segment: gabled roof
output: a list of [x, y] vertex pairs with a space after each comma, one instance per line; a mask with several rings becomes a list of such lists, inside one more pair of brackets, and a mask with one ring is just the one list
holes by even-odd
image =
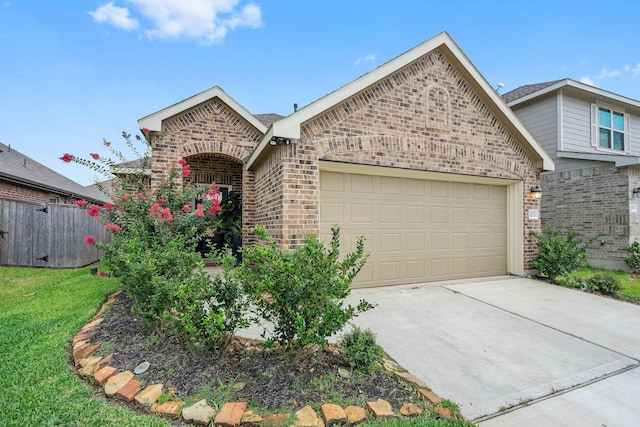
[[108, 200], [108, 197], [94, 186], [85, 187], [66, 177], [54, 171], [7, 145], [0, 143], [0, 180], [11, 182], [23, 186], [59, 195], [81, 199], [86, 199], [93, 202], [99, 203], [103, 203]]
[[432, 51], [438, 49], [456, 69], [473, 87], [486, 104], [518, 140], [529, 154], [538, 161], [538, 167], [542, 170], [554, 170], [554, 162], [528, 131], [502, 99], [480, 73], [447, 33], [443, 32], [408, 51], [346, 85], [271, 125], [262, 140], [247, 161], [247, 167], [250, 168], [265, 157], [273, 147], [269, 142], [277, 138], [283, 138], [293, 140], [300, 138], [300, 128], [303, 123], [356, 94]]
[[140, 129], [146, 128], [154, 132], [161, 132], [162, 121], [175, 115], [183, 112], [204, 102], [217, 97], [262, 133], [266, 132], [268, 126], [253, 115], [240, 104], [232, 98], [217, 85], [211, 88], [161, 110], [157, 112], [144, 117], [138, 120]]
[[504, 94], [503, 97], [509, 106], [512, 107], [531, 100], [557, 91], [566, 89], [579, 92], [593, 96], [603, 98], [625, 104], [631, 107], [640, 108], [640, 101], [630, 98], [590, 85], [567, 78], [549, 82], [525, 85]]

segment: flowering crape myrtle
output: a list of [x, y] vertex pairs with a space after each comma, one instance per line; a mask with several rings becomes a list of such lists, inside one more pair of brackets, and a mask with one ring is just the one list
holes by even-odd
[[[214, 181], [208, 188], [194, 187], [186, 182], [191, 173], [190, 164], [182, 158], [170, 169], [168, 175], [157, 188], [152, 189], [148, 177], [144, 172], [150, 169], [150, 146], [148, 129], [142, 129], [143, 137], [136, 135], [135, 141], [143, 146], [142, 150], [130, 139], [131, 135], [123, 131], [122, 135], [127, 145], [137, 158], [138, 173], [131, 173], [131, 167], [122, 165], [131, 164], [128, 159], [109, 142], [104, 139], [103, 143], [111, 155], [106, 157], [92, 151], [87, 159], [67, 153], [59, 158], [64, 162], [74, 162], [85, 166], [112, 182], [108, 189], [95, 178], [96, 183], [101, 190], [110, 196], [110, 201], [100, 205], [82, 200], [78, 200], [74, 203], [90, 215], [104, 224], [106, 231], [114, 234], [109, 242], [97, 242], [94, 236], [85, 236], [85, 243], [104, 249], [107, 257], [114, 254], [133, 231], [143, 245], [158, 244], [170, 240], [182, 242], [188, 251], [205, 234], [205, 230], [213, 225], [213, 218], [220, 209], [219, 201], [220, 191]], [[119, 169], [128, 168], [125, 173], [119, 173]]]

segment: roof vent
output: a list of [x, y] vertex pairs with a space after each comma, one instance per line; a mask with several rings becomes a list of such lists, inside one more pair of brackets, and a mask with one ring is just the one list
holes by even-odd
[[24, 160], [23, 167], [26, 167], [27, 165], [27, 159], [25, 158]]
[[296, 103], [293, 104], [294, 110], [294, 112], [297, 112], [298, 108], [298, 104]]

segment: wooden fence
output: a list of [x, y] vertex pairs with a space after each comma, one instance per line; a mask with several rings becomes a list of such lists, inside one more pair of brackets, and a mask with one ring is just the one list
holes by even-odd
[[73, 268], [87, 265], [99, 260], [101, 254], [97, 247], [85, 243], [85, 236], [93, 235], [97, 241], [107, 242], [110, 237], [102, 224], [75, 205], [37, 203], [0, 199], [0, 265], [63, 268]]

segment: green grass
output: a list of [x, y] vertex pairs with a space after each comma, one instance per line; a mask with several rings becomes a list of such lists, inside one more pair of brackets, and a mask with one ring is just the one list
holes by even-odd
[[[57, 270], [15, 267], [0, 267], [0, 386], [3, 395], [0, 401], [0, 426], [169, 426], [166, 421], [156, 417], [138, 415], [133, 412], [107, 402], [103, 395], [76, 377], [68, 362], [70, 342], [79, 329], [88, 321], [108, 295], [119, 286], [115, 280], [98, 276], [91, 276], [89, 268]], [[24, 296], [34, 292], [35, 296]]]
[[597, 273], [607, 272], [612, 274], [619, 278], [622, 289], [618, 294], [632, 299], [640, 300], [640, 278], [634, 280], [629, 272], [621, 271], [613, 271], [588, 267], [577, 270], [567, 275], [559, 276], [556, 280], [557, 283], [564, 286], [575, 287], [579, 287], [579, 283], [585, 282], [588, 279]]

